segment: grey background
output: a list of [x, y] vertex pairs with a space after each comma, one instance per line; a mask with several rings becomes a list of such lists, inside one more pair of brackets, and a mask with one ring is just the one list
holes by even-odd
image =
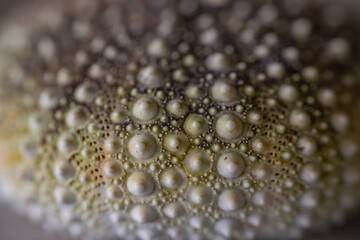
[[[18, 215], [16, 212], [7, 205], [0, 203], [0, 240], [68, 240], [71, 238], [65, 233], [60, 234], [58, 233], [51, 233], [43, 231], [40, 225], [35, 223], [31, 223], [26, 217]], [[349, 219], [346, 224], [340, 227], [336, 227], [331, 231], [324, 235], [318, 235], [306, 238], [309, 240], [356, 240], [360, 239], [360, 216]], [[10, 9], [17, 3], [29, 0], [0, 0], [0, 16], [4, 17], [8, 11]], [[350, 4], [354, 5], [353, 10], [360, 16], [360, 0], [337, 0], [338, 3]], [[325, 2], [334, 0], [319, 0]]]

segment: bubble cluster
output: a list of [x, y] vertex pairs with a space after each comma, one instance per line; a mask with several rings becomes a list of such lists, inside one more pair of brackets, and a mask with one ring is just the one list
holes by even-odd
[[[348, 14], [341, 14], [330, 6], [319, 7], [307, 1], [266, 1], [197, 0], [129, 1], [76, 1], [74, 5], [57, 7], [54, 1], [47, 4], [50, 9], [57, 9], [58, 18], [50, 14], [43, 19], [36, 18], [38, 11], [30, 6], [24, 7], [21, 19], [28, 19], [18, 35], [3, 27], [0, 33], [0, 63], [0, 194], [30, 216], [34, 207], [41, 210], [39, 217], [53, 229], [66, 229], [76, 237], [96, 239], [180, 239], [292, 239], [331, 226], [355, 212], [360, 202], [360, 124], [359, 71], [355, 68], [358, 58], [357, 33]], [[10, 49], [19, 39], [15, 36], [22, 36], [24, 43]]]

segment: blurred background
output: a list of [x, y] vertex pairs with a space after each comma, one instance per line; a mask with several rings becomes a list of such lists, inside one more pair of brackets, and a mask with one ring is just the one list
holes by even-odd
[[[54, 233], [44, 232], [39, 225], [34, 223], [30, 223], [24, 216], [20, 216], [7, 206], [0, 203], [0, 240], [66, 240], [72, 240], [66, 233]], [[356, 240], [360, 239], [360, 217], [356, 217], [358, 218], [349, 219], [345, 225], [340, 227], [336, 227], [330, 232], [324, 235], [317, 235], [305, 239], [308, 240]]]
[[[0, 202], [0, 240], [47, 240], [51, 239], [54, 240], [70, 240], [71, 238], [65, 233], [54, 233], [46, 232], [42, 229], [40, 224], [32, 223], [25, 216], [21, 216], [7, 205]], [[351, 218], [342, 226], [336, 227], [331, 231], [329, 233], [316, 235], [306, 238], [308, 240], [356, 240], [360, 239], [360, 216]], [[0, 0], [0, 25], [2, 18], [5, 18], [9, 11], [17, 5], [32, 0]], [[360, 0], [318, 0], [325, 4], [330, 1], [336, 1], [337, 3], [349, 5], [359, 19], [359, 23], [356, 23], [360, 26]]]

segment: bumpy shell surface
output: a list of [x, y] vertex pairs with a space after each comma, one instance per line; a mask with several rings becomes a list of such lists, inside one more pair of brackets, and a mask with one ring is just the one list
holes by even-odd
[[240, 239], [293, 237], [340, 222], [356, 208], [359, 202], [360, 164], [359, 160], [360, 110], [358, 63], [358, 35], [347, 12], [339, 6], [313, 4], [302, 0], [281, 1], [179, 0], [139, 1], [77, 1], [70, 2], [37, 4], [22, 7], [4, 22], [1, 33], [0, 76], [0, 138], [1, 194], [21, 211], [43, 221], [51, 228], [65, 228], [75, 235], [103, 239]]

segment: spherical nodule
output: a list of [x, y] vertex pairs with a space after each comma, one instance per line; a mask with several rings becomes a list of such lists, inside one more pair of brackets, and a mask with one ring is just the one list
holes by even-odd
[[342, 7], [344, 0], [334, 4], [324, 2], [279, 0], [271, 2], [246, 0], [192, 0], [130, 1], [39, 0], [41, 9], [30, 3], [12, 4], [15, 9], [3, 16], [0, 32], [0, 199], [45, 224], [47, 229], [58, 231], [67, 230], [74, 238], [95, 239], [207, 239], [211, 240], [307, 238], [307, 234], [326, 230], [357, 212], [360, 201], [360, 87], [358, 42], [360, 37], [351, 13]]
[[156, 220], [158, 216], [157, 212], [156, 211], [153, 207], [145, 205], [137, 205], [131, 209], [130, 214], [131, 217], [134, 222], [141, 224], [152, 222]]
[[237, 91], [235, 87], [228, 83], [224, 81], [217, 81], [219, 82], [215, 82], [211, 88], [211, 94], [215, 101], [227, 103], [236, 100], [237, 96]]
[[174, 219], [182, 217], [186, 212], [186, 210], [184, 206], [181, 203], [177, 202], [173, 202], [175, 203], [171, 203], [165, 206], [164, 210], [163, 210], [166, 216], [170, 218], [174, 218]]
[[160, 182], [165, 188], [170, 189], [176, 189], [180, 187], [186, 182], [185, 175], [182, 170], [178, 169], [171, 169], [164, 171], [160, 176]]
[[174, 134], [169, 134], [164, 137], [164, 148], [170, 152], [177, 155], [181, 155], [187, 152], [190, 143], [186, 135], [182, 133], [172, 133]]
[[140, 171], [136, 171], [131, 174], [128, 178], [126, 182], [127, 189], [130, 193], [134, 195], [134, 196], [141, 197], [149, 195], [153, 192], [155, 188], [155, 184], [154, 180], [151, 175], [145, 172]]
[[66, 121], [67, 125], [71, 128], [78, 128], [84, 126], [86, 122], [88, 119], [87, 113], [85, 109], [81, 107], [77, 107], [72, 109], [67, 113], [66, 117]]
[[120, 140], [117, 138], [109, 138], [104, 141], [104, 148], [106, 152], [111, 153], [115, 153], [119, 151], [121, 146]]
[[167, 111], [171, 114], [176, 115], [174, 116], [180, 117], [184, 116], [188, 111], [188, 107], [186, 103], [183, 100], [179, 99], [175, 99], [170, 101], [169, 101], [167, 105], [166, 106]]
[[236, 178], [240, 176], [243, 172], [245, 168], [245, 162], [243, 156], [239, 153], [235, 151], [225, 151], [220, 154], [217, 161], [217, 170], [220, 175], [226, 178]]
[[193, 137], [196, 137], [206, 132], [208, 127], [208, 123], [206, 119], [202, 116], [198, 114], [192, 114], [187, 117], [185, 122], [184, 125], [184, 129], [187, 134]]
[[75, 175], [75, 170], [71, 163], [66, 161], [60, 161], [56, 162], [53, 169], [54, 174], [58, 180], [64, 180], [62, 181], [70, 179]]
[[75, 135], [70, 133], [63, 133], [59, 138], [57, 144], [58, 151], [61, 153], [67, 154], [72, 152], [77, 148], [79, 144], [77, 139]]
[[132, 137], [131, 138], [128, 143], [128, 148], [129, 154], [133, 157], [138, 160], [146, 160], [154, 156], [157, 151], [158, 146], [156, 141], [154, 137], [151, 135], [147, 133], [140, 133], [138, 134], [137, 134]]
[[154, 66], [147, 66], [140, 70], [140, 71], [138, 75], [138, 82], [143, 86], [147, 88], [155, 88], [160, 87], [164, 84], [165, 78], [163, 71], [162, 71], [158, 68]]
[[200, 185], [198, 186], [194, 186], [189, 189], [188, 194], [188, 199], [189, 199], [191, 203], [198, 205], [205, 205], [210, 204], [213, 200], [213, 194], [212, 190], [208, 187], [204, 185]]
[[227, 141], [230, 140], [230, 141], [239, 138], [244, 131], [244, 124], [240, 118], [236, 115], [233, 113], [222, 113], [218, 118], [215, 124], [215, 129], [217, 134], [222, 138]]
[[132, 111], [133, 116], [137, 119], [141, 121], [148, 121], [153, 119], [158, 115], [159, 109], [157, 102], [153, 99], [149, 97], [142, 97], [135, 101]]
[[230, 189], [232, 190], [226, 190], [219, 194], [218, 205], [222, 210], [227, 211], [234, 211], [238, 210], [244, 205], [245, 201], [245, 197], [243, 193], [238, 190], [234, 190]]
[[109, 177], [118, 177], [121, 173], [121, 167], [120, 163], [119, 163], [115, 160], [109, 160], [105, 162], [104, 162], [102, 166], [102, 169], [105, 175]]
[[192, 174], [200, 174], [209, 170], [211, 162], [210, 158], [207, 155], [205, 151], [198, 149], [193, 149], [188, 152], [188, 153], [185, 158], [184, 162], [184, 166], [187, 171]]

